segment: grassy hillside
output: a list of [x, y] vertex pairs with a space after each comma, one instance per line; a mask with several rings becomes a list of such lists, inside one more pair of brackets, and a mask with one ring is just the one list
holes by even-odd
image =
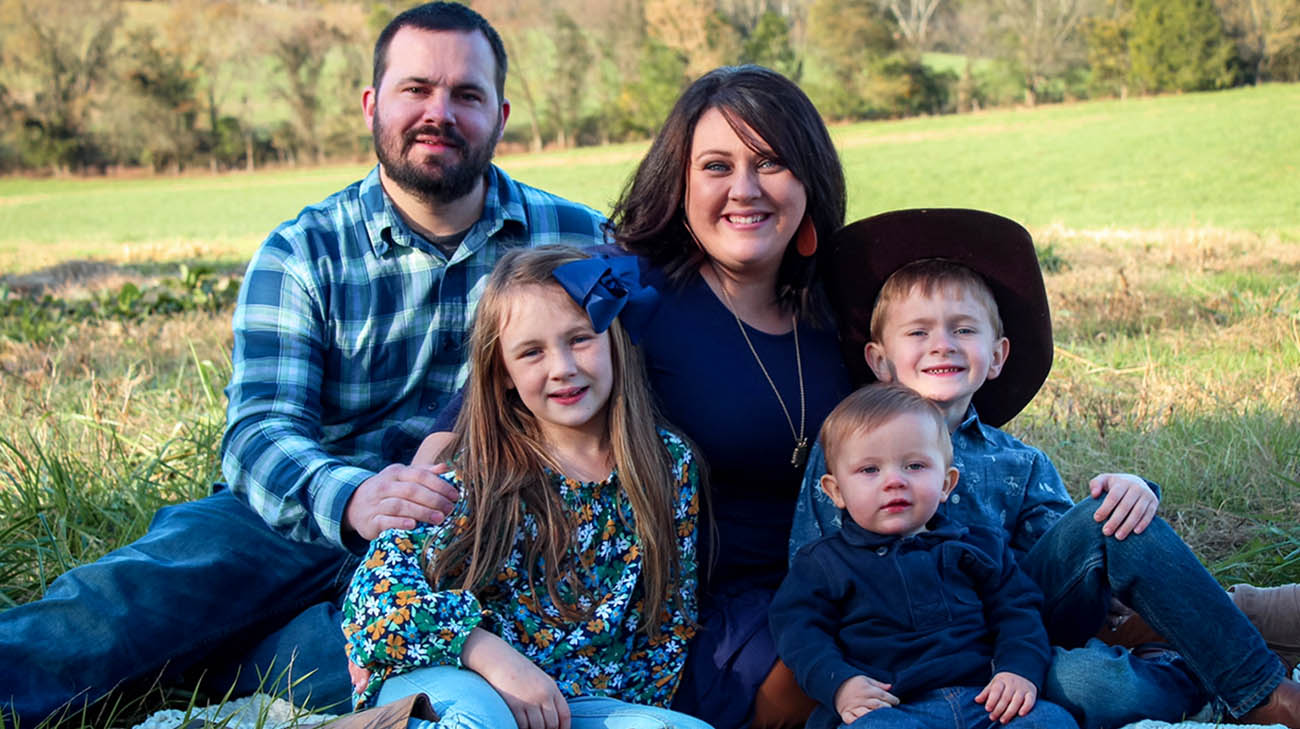
[[[969, 206], [995, 210], [1035, 227], [1058, 223], [1072, 229], [1125, 228], [1139, 229], [1207, 227], [1278, 233], [1288, 240], [1300, 239], [1300, 134], [1292, 120], [1300, 117], [1300, 85], [1277, 85], [1215, 93], [1110, 101], [844, 126], [833, 129], [849, 179], [850, 219], [904, 206]], [[299, 209], [364, 174], [367, 165], [209, 175], [138, 179], [0, 179], [0, 270], [27, 270], [68, 258], [139, 259], [141, 255], [183, 257], [206, 254], [244, 259], [271, 228]], [[503, 158], [499, 162], [519, 179], [607, 210], [644, 150], [643, 143]]]

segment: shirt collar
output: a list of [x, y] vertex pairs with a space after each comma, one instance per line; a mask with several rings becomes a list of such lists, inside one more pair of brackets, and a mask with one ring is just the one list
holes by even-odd
[[[375, 256], [384, 256], [392, 245], [418, 248], [432, 253], [436, 250], [433, 245], [412, 230], [397, 210], [390, 196], [384, 191], [377, 164], [361, 182], [359, 194], [363, 218]], [[496, 165], [491, 165], [487, 174], [483, 211], [462, 242], [462, 247], [472, 253], [476, 251], [508, 224], [517, 225], [526, 233], [527, 223], [522, 192], [510, 177]]]
[[986, 440], [982, 422], [979, 417], [973, 404], [970, 404], [962, 421], [953, 433], [953, 437], [964, 437], [969, 439], [982, 441]]
[[908, 537], [900, 537], [896, 535], [883, 535], [867, 530], [856, 523], [845, 509], [841, 511], [841, 536], [851, 546], [875, 549], [909, 541], [919, 544], [925, 544], [957, 538], [963, 535], [967, 530], [938, 512], [927, 523], [927, 530]]

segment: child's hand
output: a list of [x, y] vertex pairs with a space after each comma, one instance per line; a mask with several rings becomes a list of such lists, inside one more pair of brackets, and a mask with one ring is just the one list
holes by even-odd
[[514, 716], [519, 729], [569, 729], [570, 714], [566, 699], [560, 692], [554, 680], [521, 654], [514, 650], [515, 660], [501, 662], [491, 672], [491, 676], [484, 676], [505, 700]]
[[977, 703], [983, 704], [991, 720], [1006, 724], [1017, 716], [1026, 716], [1034, 706], [1036, 699], [1036, 688], [1033, 683], [1018, 675], [1008, 672], [998, 672], [975, 699]]
[[365, 689], [369, 682], [370, 675], [370, 671], [354, 663], [349, 659], [347, 662], [348, 670], [354, 693], [360, 694]]
[[462, 664], [480, 674], [503, 698], [514, 716], [518, 729], [570, 729], [570, 712], [567, 702], [553, 679], [512, 646], [497, 636], [480, 628], [475, 628], [466, 642], [462, 654]]
[[870, 711], [888, 706], [897, 706], [899, 699], [887, 691], [892, 684], [885, 684], [863, 675], [859, 675], [846, 680], [837, 690], [834, 697], [835, 708], [844, 724], [850, 724]]
[[1091, 497], [1098, 498], [1105, 491], [1106, 496], [1101, 505], [1094, 513], [1094, 521], [1105, 522], [1102, 529], [1104, 534], [1122, 540], [1132, 533], [1139, 534], [1143, 532], [1155, 516], [1159, 500], [1149, 486], [1140, 477], [1130, 474], [1116, 474], [1109, 473], [1096, 476], [1089, 483]]

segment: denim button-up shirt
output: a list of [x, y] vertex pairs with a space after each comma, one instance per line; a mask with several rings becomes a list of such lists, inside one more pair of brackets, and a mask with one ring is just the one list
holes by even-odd
[[[1074, 504], [1057, 470], [1044, 453], [995, 428], [981, 423], [972, 405], [963, 421], [951, 435], [954, 454], [954, 465], [960, 474], [957, 486], [939, 512], [955, 521], [970, 526], [980, 525], [1001, 529], [1020, 560], [1038, 540]], [[790, 543], [790, 558], [801, 546], [840, 528], [840, 511], [820, 488], [820, 479], [826, 472], [825, 456], [819, 441], [810, 454], [796, 508]]]

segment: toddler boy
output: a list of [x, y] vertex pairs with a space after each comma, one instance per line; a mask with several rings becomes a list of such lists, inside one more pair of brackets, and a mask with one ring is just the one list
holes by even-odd
[[846, 516], [841, 529], [800, 549], [769, 611], [780, 654], [807, 693], [821, 704], [807, 726], [898, 727], [986, 727], [993, 721], [1017, 727], [1054, 729], [1077, 726], [1066, 710], [1035, 698], [1049, 659], [1047, 638], [1038, 610], [1042, 594], [1018, 566], [999, 529], [960, 526], [935, 512], [959, 480], [942, 412], [923, 397], [900, 385], [876, 384], [862, 388], [841, 402], [824, 421], [820, 437], [830, 469], [819, 481], [827, 496]]
[[[960, 481], [942, 510], [957, 523], [1001, 529], [1024, 569], [1044, 593], [1043, 618], [1055, 650], [1043, 696], [1069, 709], [1087, 729], [1122, 725], [1141, 718], [1176, 720], [1212, 700], [1231, 717], [1248, 722], [1300, 727], [1300, 686], [1284, 677], [1285, 667], [1172, 529], [1154, 515], [1158, 500], [1153, 486], [1128, 474], [1104, 474], [1090, 481], [1090, 498], [1074, 506], [1055, 468], [1043, 453], [996, 429], [1031, 401], [1050, 370], [1052, 350], [1049, 308], [1031, 237], [1022, 227], [1006, 218], [973, 210], [909, 210], [883, 214], [845, 227], [831, 242], [828, 290], [839, 320], [847, 365], [860, 382], [878, 379], [908, 386], [939, 406], [951, 435]], [[1162, 652], [1145, 659], [1094, 639], [1106, 622], [1113, 597], [1132, 607], [1181, 654]], [[816, 488], [825, 464], [816, 451], [809, 462], [792, 533], [792, 548], [837, 528], [838, 511]]]

